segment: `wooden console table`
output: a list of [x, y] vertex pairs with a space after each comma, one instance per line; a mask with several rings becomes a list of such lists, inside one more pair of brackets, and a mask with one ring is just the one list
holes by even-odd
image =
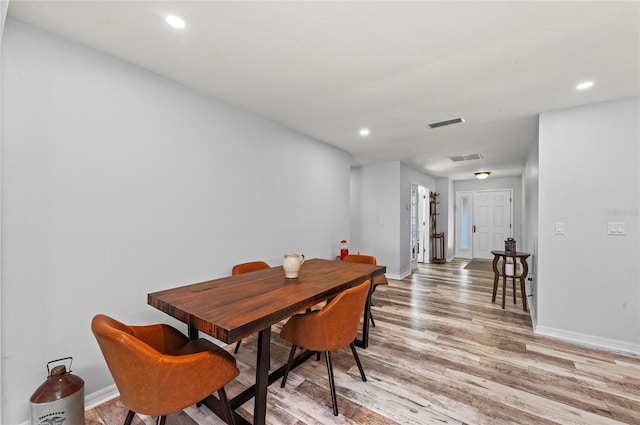
[[[527, 303], [525, 287], [525, 279], [528, 274], [528, 266], [526, 261], [530, 254], [523, 252], [490, 251], [494, 256], [493, 262], [494, 280], [492, 300], [495, 303], [499, 278], [503, 276], [502, 301], [502, 308], [505, 308], [506, 281], [508, 277], [512, 277], [514, 305], [516, 302], [515, 279], [519, 277], [520, 283], [521, 296], [523, 301], [523, 310], [527, 312]], [[507, 258], [511, 258], [513, 262], [513, 273], [509, 276], [506, 273]], [[519, 259], [522, 269], [520, 275], [517, 275], [517, 259]], [[499, 270], [497, 266], [498, 262], [501, 258], [503, 260], [501, 269]]]

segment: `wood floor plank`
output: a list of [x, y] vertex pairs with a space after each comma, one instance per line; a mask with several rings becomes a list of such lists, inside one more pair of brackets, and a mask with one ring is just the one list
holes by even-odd
[[[319, 362], [313, 357], [291, 372], [284, 390], [275, 382], [268, 391], [267, 423], [271, 425], [362, 424], [391, 425], [469, 424], [480, 425], [520, 424], [535, 425], [558, 424], [640, 424], [640, 357], [593, 349], [533, 333], [529, 312], [523, 311], [518, 286], [514, 305], [511, 286], [508, 281], [505, 310], [501, 309], [501, 299], [491, 303], [493, 272], [463, 269], [470, 260], [457, 259], [441, 265], [422, 265], [404, 280], [389, 279], [389, 284], [376, 289], [372, 311], [377, 326], [371, 328], [369, 348], [358, 350], [368, 381], [363, 383], [349, 349], [336, 350], [332, 355], [340, 416], [333, 416], [324, 356]], [[240, 376], [225, 387], [230, 398], [254, 383], [257, 337], [251, 336], [244, 339], [237, 358]], [[118, 398], [86, 412], [86, 425], [121, 425], [127, 409]], [[218, 425], [224, 423], [205, 407], [192, 406], [166, 422], [175, 425], [197, 424]], [[271, 368], [275, 369], [286, 362], [290, 345], [278, 337], [283, 322], [272, 328]], [[237, 410], [243, 417], [252, 421], [253, 403], [253, 398]], [[141, 416], [135, 419], [135, 425], [152, 424], [153, 418]], [[232, 353], [233, 345], [226, 349]]]

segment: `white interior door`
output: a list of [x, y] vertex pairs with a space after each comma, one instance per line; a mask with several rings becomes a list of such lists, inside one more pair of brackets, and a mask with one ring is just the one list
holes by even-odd
[[410, 237], [411, 243], [410, 247], [411, 259], [411, 269], [417, 267], [419, 247], [419, 216], [418, 212], [419, 204], [419, 193], [417, 185], [412, 185], [411, 190], [410, 222]]
[[474, 192], [473, 207], [474, 212], [473, 219], [473, 257], [490, 259], [493, 258], [490, 250], [504, 250], [504, 240], [512, 235], [512, 190], [501, 190], [497, 191], [486, 191]]
[[418, 212], [419, 218], [419, 239], [418, 243], [419, 247], [418, 254], [418, 262], [427, 264], [429, 256], [429, 222], [428, 218], [429, 212], [429, 201], [428, 197], [429, 189], [423, 186], [418, 186], [419, 198], [419, 208]]

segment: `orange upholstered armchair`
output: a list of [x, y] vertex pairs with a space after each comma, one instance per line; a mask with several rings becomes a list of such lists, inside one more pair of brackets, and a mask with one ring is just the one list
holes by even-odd
[[[349, 254], [341, 260], [344, 261], [367, 264], [377, 265], [377, 260], [375, 256], [359, 254]], [[375, 290], [380, 285], [389, 284], [384, 274], [380, 274], [375, 276], [372, 283], [372, 287], [370, 296], [372, 297]], [[375, 328], [375, 322], [372, 314], [369, 308], [369, 316], [372, 324]], [[370, 302], [370, 306], [373, 304]]]
[[[232, 275], [238, 275], [251, 272], [270, 268], [269, 264], [263, 261], [253, 261], [251, 262], [241, 263], [233, 266], [232, 271]], [[234, 348], [234, 353], [238, 353], [242, 340], [239, 340], [236, 345], [235, 350]]]
[[157, 424], [164, 424], [167, 415], [178, 412], [187, 407], [201, 401], [216, 390], [223, 405], [228, 424], [233, 424], [232, 414], [223, 386], [238, 376], [239, 371], [234, 357], [211, 342], [202, 338], [190, 341], [185, 335], [169, 325], [161, 324], [142, 326], [129, 326], [100, 313], [94, 317], [91, 326], [123, 402], [129, 410], [124, 423], [129, 425], [136, 413], [158, 417]]
[[254, 271], [256, 271], [270, 268], [269, 264], [263, 261], [253, 261], [251, 262], [241, 263], [233, 266], [232, 271], [232, 275], [237, 275]]
[[299, 314], [290, 318], [281, 330], [280, 336], [293, 344], [281, 385], [284, 388], [293, 361], [296, 348], [300, 346], [312, 351], [325, 352], [328, 373], [332, 399], [333, 413], [337, 416], [338, 412], [330, 351], [349, 346], [352, 352], [363, 381], [367, 381], [354, 344], [370, 287], [370, 281], [368, 280], [362, 284], [344, 291], [329, 301], [323, 309], [306, 314]]

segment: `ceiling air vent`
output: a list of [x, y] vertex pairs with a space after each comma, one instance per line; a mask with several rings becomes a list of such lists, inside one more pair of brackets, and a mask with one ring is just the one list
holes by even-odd
[[478, 153], [474, 154], [473, 154], [454, 156], [450, 157], [450, 159], [454, 162], [458, 162], [470, 160], [475, 160], [482, 159], [482, 155]]
[[475, 160], [482, 159], [482, 156], [479, 154], [472, 154], [468, 155], [464, 155], [464, 159], [467, 160]]
[[463, 118], [459, 116], [459, 118], [452, 119], [444, 121], [428, 124], [430, 128], [436, 128], [450, 125], [459, 123], [463, 123], [465, 122]]

